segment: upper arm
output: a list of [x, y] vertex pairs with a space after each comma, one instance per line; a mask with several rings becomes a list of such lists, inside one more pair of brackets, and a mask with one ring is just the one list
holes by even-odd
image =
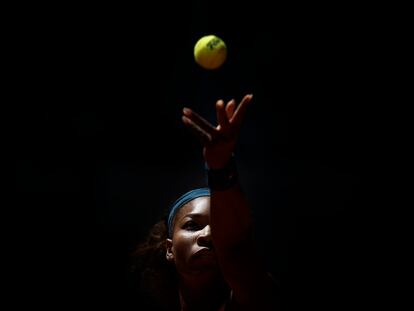
[[211, 201], [211, 222], [213, 242], [223, 276], [233, 291], [233, 300], [241, 309], [252, 310], [274, 310], [274, 307], [266, 307], [272, 305], [272, 300], [275, 296], [277, 286], [268, 273], [265, 265], [265, 261], [262, 256], [257, 247], [254, 235], [253, 224], [248, 203], [239, 185], [225, 191], [212, 192]]
[[235, 249], [226, 254], [227, 258], [219, 258], [223, 275], [232, 290], [232, 300], [234, 305], [238, 306], [237, 310], [274, 310], [277, 304], [278, 290], [278, 285], [276, 281], [266, 269], [264, 262], [258, 255], [254, 248], [254, 245], [246, 245], [239, 249]]

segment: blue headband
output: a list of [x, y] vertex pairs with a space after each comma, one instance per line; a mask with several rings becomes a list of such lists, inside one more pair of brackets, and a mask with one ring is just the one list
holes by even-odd
[[210, 192], [209, 188], [199, 188], [188, 191], [180, 197], [173, 203], [169, 209], [168, 214], [168, 231], [169, 237], [172, 237], [173, 223], [175, 216], [180, 208], [184, 206], [187, 203], [199, 197], [208, 196], [210, 196]]

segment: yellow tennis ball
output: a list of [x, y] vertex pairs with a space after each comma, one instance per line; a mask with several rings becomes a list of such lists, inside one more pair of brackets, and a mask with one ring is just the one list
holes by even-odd
[[202, 67], [209, 70], [219, 68], [225, 61], [227, 57], [227, 48], [225, 42], [220, 38], [214, 35], [208, 35], [200, 38], [197, 42], [194, 47], [194, 57], [196, 62]]

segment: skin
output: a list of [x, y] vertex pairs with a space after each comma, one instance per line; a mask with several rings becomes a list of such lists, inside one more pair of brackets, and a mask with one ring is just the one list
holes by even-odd
[[[237, 183], [232, 187], [222, 191], [211, 190], [210, 199], [200, 198], [190, 202], [180, 210], [176, 217], [172, 239], [166, 241], [167, 251], [166, 255], [167, 260], [174, 261], [178, 271], [180, 282], [179, 287], [182, 310], [216, 310], [228, 296], [227, 286], [232, 289], [231, 310], [276, 310], [273, 301], [273, 283], [263, 265], [263, 260], [258, 254], [253, 237], [253, 228], [250, 210], [241, 186]], [[188, 107], [183, 109], [182, 121], [200, 140], [203, 144], [203, 154], [206, 164], [212, 169], [224, 168], [229, 161], [234, 151], [239, 133], [249, 105], [253, 96], [249, 94], [244, 96], [238, 105], [234, 99], [226, 103], [221, 99], [216, 102], [217, 123], [216, 127]], [[201, 212], [199, 229], [189, 233], [184, 230], [187, 215], [195, 211]], [[202, 248], [211, 249], [214, 258], [193, 259], [193, 255]], [[206, 246], [210, 243], [212, 247]]]
[[206, 161], [210, 168], [215, 169], [221, 168], [227, 164], [234, 150], [237, 140], [248, 106], [254, 96], [249, 94], [244, 96], [239, 105], [236, 108], [236, 102], [233, 98], [225, 104], [221, 99], [216, 102], [216, 112], [218, 125], [214, 126], [209, 122], [189, 108], [184, 108], [182, 119], [185, 125], [201, 140], [204, 145], [203, 150], [203, 154]]
[[[209, 273], [218, 270], [218, 265], [215, 253], [213, 249], [212, 244], [210, 221], [210, 210], [209, 206], [210, 200], [208, 197], [200, 197], [188, 203], [179, 210], [174, 220], [173, 239], [167, 239], [167, 260], [174, 261], [178, 272], [184, 277]], [[197, 252], [202, 251], [202, 253]]]
[[186, 204], [178, 211], [173, 223], [173, 232], [172, 239], [166, 239], [166, 256], [167, 260], [174, 262], [179, 276], [180, 299], [183, 310], [217, 310], [223, 303], [229, 294], [228, 286], [225, 282], [221, 273], [217, 258], [212, 242], [210, 222], [210, 197], [201, 197], [193, 200]]

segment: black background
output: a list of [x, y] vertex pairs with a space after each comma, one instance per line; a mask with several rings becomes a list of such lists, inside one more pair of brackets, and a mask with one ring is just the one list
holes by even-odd
[[[364, 282], [361, 272], [363, 245], [360, 236], [364, 191], [363, 187], [367, 158], [369, 126], [365, 122], [370, 107], [361, 92], [365, 87], [366, 68], [365, 34], [361, 28], [355, 29], [360, 17], [355, 11], [334, 7], [328, 9], [300, 7], [287, 11], [280, 7], [261, 3], [223, 5], [214, 1], [196, 1], [188, 4], [155, 4], [130, 7], [112, 6], [25, 7], [13, 8], [11, 44], [7, 48], [12, 57], [10, 63], [13, 69], [8, 80], [12, 84], [10, 137], [12, 142], [15, 195], [13, 213], [17, 222], [10, 233], [17, 255], [14, 282], [19, 294], [43, 305], [57, 307], [85, 305], [94, 308], [110, 306], [118, 310], [140, 309], [141, 296], [129, 274], [129, 257], [136, 244], [158, 218], [163, 208], [182, 192], [204, 183], [203, 163], [200, 145], [181, 123], [181, 108], [191, 107], [214, 123], [214, 103], [217, 98], [240, 100], [244, 94], [253, 93], [254, 97], [236, 151], [242, 182], [254, 211], [259, 244], [265, 254], [270, 271], [280, 280], [282, 305], [286, 308], [310, 307], [339, 309], [350, 305]], [[198, 38], [207, 34], [217, 34], [228, 45], [228, 60], [219, 70], [206, 71], [193, 62], [193, 47]]]

